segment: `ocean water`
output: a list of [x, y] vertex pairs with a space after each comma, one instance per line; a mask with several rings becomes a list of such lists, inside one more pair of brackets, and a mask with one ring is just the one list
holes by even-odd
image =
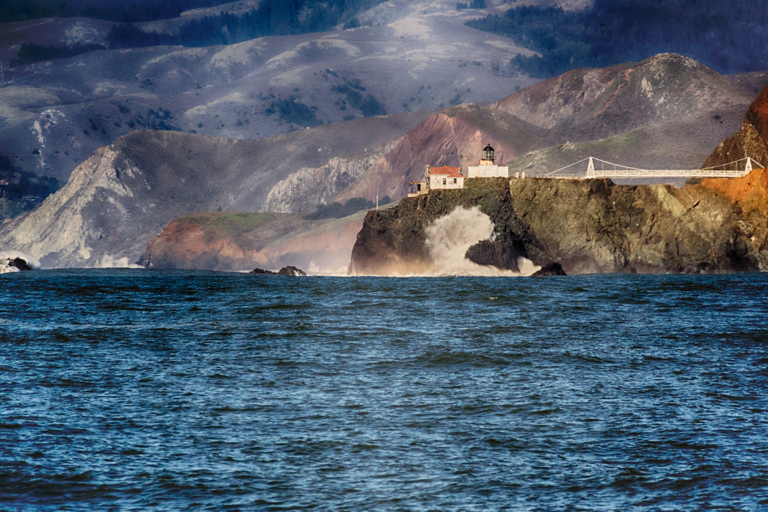
[[545, 278], [503, 277], [376, 278], [250, 276], [246, 274], [126, 270], [29, 271], [0, 276], [0, 510], [264, 510], [401, 511], [577, 510], [768, 510], [768, 275], [681, 276], [604, 275]]

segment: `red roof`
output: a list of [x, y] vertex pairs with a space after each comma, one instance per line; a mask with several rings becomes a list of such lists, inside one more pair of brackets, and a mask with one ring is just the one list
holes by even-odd
[[464, 177], [461, 173], [461, 167], [451, 167], [446, 166], [442, 167], [430, 167], [430, 175], [438, 175], [452, 177]]

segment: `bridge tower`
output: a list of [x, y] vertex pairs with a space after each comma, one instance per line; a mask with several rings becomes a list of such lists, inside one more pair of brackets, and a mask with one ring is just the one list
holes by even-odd
[[594, 178], [595, 176], [595, 168], [594, 164], [593, 157], [590, 156], [588, 162], [588, 166], [586, 176], [586, 178]]

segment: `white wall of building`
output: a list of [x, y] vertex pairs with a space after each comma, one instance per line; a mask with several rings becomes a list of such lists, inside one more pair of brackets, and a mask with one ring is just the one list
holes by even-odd
[[446, 175], [429, 175], [429, 189], [459, 189], [463, 188], [464, 184], [464, 177], [450, 177]]
[[479, 166], [470, 166], [467, 168], [468, 178], [487, 177], [502, 177], [509, 178], [509, 166], [487, 165], [481, 165]]

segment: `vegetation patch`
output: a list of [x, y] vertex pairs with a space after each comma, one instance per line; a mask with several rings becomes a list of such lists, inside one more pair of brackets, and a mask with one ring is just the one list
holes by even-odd
[[138, 27], [128, 23], [116, 25], [107, 37], [111, 47], [130, 47], [164, 45], [180, 45], [198, 47], [225, 44], [233, 44], [256, 38], [277, 35], [289, 35], [333, 30], [339, 23], [355, 27], [356, 23], [354, 16], [359, 12], [371, 8], [385, 0], [261, 0], [257, 8], [240, 16], [227, 13], [191, 20], [183, 24], [177, 32], [172, 34], [164, 34], [145, 32]]
[[[304, 216], [304, 219], [309, 220], [336, 218], [340, 218], [348, 216], [362, 210], [369, 210], [377, 206], [374, 202], [361, 197], [356, 197], [348, 200], [344, 203], [335, 202], [328, 204], [321, 204], [317, 205], [316, 211]], [[388, 195], [380, 199], [379, 204], [387, 204], [392, 201]]]
[[178, 16], [185, 10], [215, 6], [226, 3], [232, 0], [186, 0], [166, 2], [155, 0], [136, 0], [117, 2], [113, 0], [84, 0], [72, 1], [50, 0], [3, 0], [0, 4], [0, 22], [9, 22], [54, 17], [86, 17], [121, 22], [139, 22], [170, 18]]
[[359, 79], [351, 79], [344, 76], [342, 84], [336, 84], [331, 87], [331, 91], [345, 96], [345, 101], [340, 109], [345, 110], [347, 105], [360, 111], [364, 117], [368, 117], [387, 114], [386, 108], [370, 93], [363, 94], [366, 90]]
[[265, 114], [270, 115], [278, 115], [282, 121], [300, 126], [309, 127], [313, 127], [322, 124], [322, 121], [318, 120], [313, 109], [302, 103], [295, 100], [293, 97], [289, 99], [277, 99], [271, 102], [270, 106], [265, 110]]
[[487, 7], [485, 0], [474, 0], [470, 3], [457, 3], [456, 8], [457, 10], [470, 9], [483, 9]]
[[92, 51], [107, 49], [105, 46], [98, 44], [90, 44], [84, 45], [78, 44], [71, 46], [46, 46], [28, 42], [22, 44], [19, 50], [16, 58], [10, 61], [10, 66], [24, 65], [42, 61], [69, 58]]
[[275, 219], [279, 215], [272, 213], [250, 213], [228, 212], [206, 212], [185, 216], [178, 219], [179, 224], [194, 224], [199, 226], [204, 230], [214, 230], [222, 235], [226, 237], [235, 237], [243, 233], [254, 231], [262, 227]]

